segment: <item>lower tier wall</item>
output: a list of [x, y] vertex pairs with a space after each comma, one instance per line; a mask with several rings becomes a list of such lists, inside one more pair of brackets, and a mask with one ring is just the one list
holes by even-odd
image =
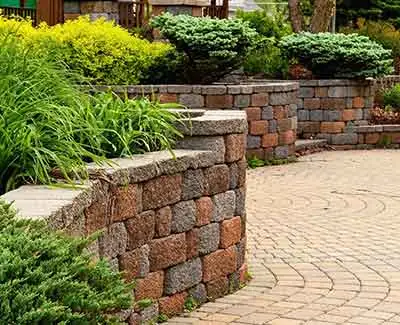
[[110, 89], [119, 94], [128, 94], [131, 98], [144, 95], [157, 97], [163, 103], [178, 103], [190, 109], [223, 110], [240, 110], [246, 112], [248, 124], [247, 153], [248, 158], [256, 157], [263, 160], [280, 159], [287, 158], [295, 154], [295, 144], [297, 131], [297, 113], [298, 91], [299, 86], [297, 82], [262, 82], [253, 84], [225, 85], [161, 85], [96, 87], [100, 90]]
[[[159, 315], [171, 316], [182, 312], [188, 299], [199, 304], [225, 295], [240, 288], [246, 277], [245, 253], [246, 249], [246, 216], [245, 207], [247, 163], [245, 159], [247, 122], [245, 112], [226, 111], [223, 116], [217, 112], [207, 112], [201, 116], [192, 119], [191, 136], [182, 140], [180, 146], [191, 150], [176, 149], [173, 158], [170, 152], [155, 152], [122, 159], [114, 159], [115, 166], [100, 167], [89, 165], [89, 172], [94, 178], [84, 189], [58, 188], [43, 186], [23, 186], [16, 190], [6, 193], [2, 198], [14, 204], [22, 218], [44, 219], [55, 229], [60, 229], [72, 235], [88, 235], [101, 230], [103, 235], [89, 248], [95, 256], [108, 259], [113, 268], [122, 271], [126, 279], [136, 281], [134, 292], [136, 302], [150, 299], [152, 303], [136, 304], [132, 309], [120, 313], [122, 319], [131, 325], [155, 321]], [[95, 178], [100, 174], [102, 179]]]

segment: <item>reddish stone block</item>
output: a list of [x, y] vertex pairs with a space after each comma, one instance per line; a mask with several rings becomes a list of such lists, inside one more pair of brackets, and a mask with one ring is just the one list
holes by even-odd
[[246, 158], [249, 159], [257, 158], [260, 159], [264, 159], [264, 150], [260, 148], [258, 149], [247, 149], [246, 154]]
[[242, 134], [230, 134], [232, 135], [227, 135], [225, 138], [225, 149], [226, 147], [225, 156], [225, 161], [228, 162], [232, 162], [237, 161], [243, 158], [245, 154], [246, 144], [246, 135]]
[[231, 95], [207, 95], [206, 98], [206, 107], [209, 108], [232, 108], [233, 104], [233, 96]]
[[259, 93], [257, 94], [253, 94], [251, 97], [251, 106], [258, 106], [260, 107], [269, 105], [268, 104], [268, 94], [266, 93]]
[[171, 232], [172, 213], [171, 208], [167, 206], [156, 211], [156, 224], [155, 222], [156, 230], [156, 236], [159, 237], [163, 237], [168, 236]]
[[186, 248], [187, 246], [186, 252], [186, 256], [188, 260], [193, 258], [194, 257], [198, 256], [199, 252], [199, 230], [196, 228], [190, 231], [186, 232]]
[[343, 113], [342, 117], [343, 121], [351, 121], [355, 119], [355, 117], [354, 110], [350, 109], [346, 109], [342, 111], [344, 112]]
[[320, 98], [324, 97], [328, 97], [328, 87], [316, 87], [315, 90], [315, 97], [319, 97]]
[[215, 165], [204, 170], [205, 188], [205, 195], [211, 195], [227, 191], [229, 188], [230, 181], [229, 178], [229, 167], [225, 165]]
[[146, 211], [137, 216], [126, 221], [126, 226], [128, 234], [128, 250], [131, 250], [146, 244], [152, 240], [155, 234], [155, 215], [154, 211]]
[[120, 270], [123, 271], [124, 278], [129, 282], [139, 277], [143, 278], [148, 275], [149, 269], [149, 247], [146, 245], [132, 251], [126, 252], [120, 256], [119, 260]]
[[399, 144], [400, 142], [400, 133], [396, 132], [392, 132], [394, 133], [389, 133], [388, 135], [391, 139], [391, 144]]
[[162, 103], [177, 103], [178, 101], [178, 99], [177, 94], [167, 93], [163, 93], [159, 95], [159, 101]]
[[252, 135], [262, 135], [267, 133], [268, 131], [268, 121], [264, 120], [260, 120], [256, 121], [252, 121], [250, 122], [249, 133]]
[[320, 109], [321, 107], [321, 102], [320, 98], [304, 98], [304, 109], [312, 110], [316, 109]]
[[322, 122], [320, 128], [321, 133], [342, 133], [344, 129], [345, 125], [345, 123], [343, 122]]
[[181, 292], [170, 296], [159, 299], [159, 310], [160, 314], [163, 314], [169, 317], [179, 314], [183, 312], [184, 308], [185, 301], [187, 297], [187, 293], [185, 292]]
[[290, 130], [292, 130], [292, 119], [290, 118], [286, 118], [277, 121], [278, 127], [279, 132], [284, 132]]
[[196, 226], [201, 226], [206, 225], [210, 223], [213, 211], [213, 205], [212, 201], [210, 197], [203, 197], [195, 201], [196, 205]]
[[213, 300], [224, 296], [228, 294], [229, 292], [229, 281], [228, 277], [225, 276], [211, 281], [206, 284], [207, 296], [211, 300]]
[[168, 267], [174, 265], [178, 264], [186, 260], [186, 237], [184, 232], [179, 234], [173, 235], [164, 238], [156, 239], [152, 240], [149, 245], [150, 247], [150, 253], [149, 257], [150, 263], [150, 270], [153, 271], [160, 270]]
[[247, 109], [246, 107], [247, 120], [250, 121], [254, 121], [261, 120], [261, 107], [248, 107]]
[[322, 98], [321, 101], [321, 108], [324, 109], [345, 109], [346, 107], [346, 99], [344, 98]]
[[279, 134], [279, 145], [289, 145], [293, 144], [296, 140], [296, 136], [293, 130], [290, 130]]
[[220, 247], [223, 248], [227, 248], [239, 242], [241, 238], [241, 219], [242, 218], [238, 217], [231, 218], [233, 219], [223, 221], [221, 224], [220, 231]]
[[143, 208], [144, 210], [148, 210], [165, 206], [175, 203], [179, 201], [181, 197], [182, 187], [182, 176], [179, 174], [169, 176], [161, 176], [151, 180], [147, 182], [143, 185], [143, 196], [142, 194]]
[[298, 128], [300, 132], [300, 133], [304, 133], [304, 137], [308, 136], [307, 135], [306, 133], [310, 133], [311, 135], [315, 133], [319, 133], [320, 131], [320, 122], [298, 122]]
[[114, 222], [118, 221], [122, 221], [130, 218], [135, 216], [139, 212], [141, 212], [141, 191], [137, 184], [131, 184], [125, 187], [120, 187], [113, 189], [111, 193], [112, 197], [111, 216]]
[[284, 106], [274, 106], [273, 109], [273, 113], [274, 119], [280, 120], [288, 117], [288, 111], [286, 107]]
[[378, 133], [367, 133], [365, 136], [365, 143], [368, 144], [376, 144], [378, 143], [380, 138], [380, 134]]
[[237, 186], [240, 187], [244, 186], [246, 183], [247, 164], [247, 163], [246, 159], [243, 159], [237, 163], [238, 169], [238, 179]]
[[84, 213], [86, 218], [85, 223], [86, 234], [89, 235], [93, 233], [106, 227], [110, 222], [110, 217], [108, 212], [109, 202], [108, 196], [104, 195], [97, 201], [93, 203], [90, 207], [86, 208]]
[[236, 247], [232, 246], [227, 249], [221, 249], [203, 257], [203, 281], [206, 282], [220, 278], [234, 272], [236, 270], [237, 260], [237, 252]]
[[270, 134], [265, 134], [262, 138], [262, 147], [267, 148], [274, 147], [278, 145], [278, 134], [276, 133], [268, 133]]
[[137, 279], [135, 287], [135, 300], [148, 299], [157, 299], [161, 297], [163, 293], [164, 281], [164, 271], [160, 271], [156, 272], [149, 273], [144, 279]]
[[352, 104], [353, 108], [364, 108], [365, 106], [364, 98], [360, 97], [354, 97], [353, 100]]

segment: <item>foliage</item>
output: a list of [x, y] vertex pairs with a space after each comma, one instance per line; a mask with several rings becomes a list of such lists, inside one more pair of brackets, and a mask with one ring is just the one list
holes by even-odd
[[383, 96], [383, 100], [385, 108], [386, 107], [388, 106], [393, 108], [396, 111], [400, 111], [400, 84], [397, 85], [384, 91]]
[[125, 284], [118, 273], [113, 272], [105, 260], [96, 261], [84, 250], [90, 243], [89, 239], [73, 238], [50, 231], [43, 222], [22, 220], [16, 220], [14, 211], [4, 203], [0, 203], [0, 265], [2, 266], [0, 276], [0, 324], [39, 324], [121, 324], [116, 318], [110, 316], [117, 310], [131, 308], [132, 299], [132, 286]]
[[380, 45], [372, 41], [367, 37], [354, 34], [347, 35], [343, 34], [319, 33], [320, 34], [301, 33], [284, 37], [280, 43], [285, 54], [288, 58], [297, 60], [307, 68], [313, 72], [314, 76], [321, 78], [361, 78], [381, 76], [392, 72], [392, 66], [391, 51], [385, 49]]
[[291, 157], [284, 159], [275, 159], [263, 160], [258, 158], [254, 156], [246, 161], [248, 162], [248, 166], [250, 169], [254, 169], [259, 167], [270, 166], [284, 165], [287, 164], [297, 162], [297, 158], [293, 157]]
[[265, 10], [258, 10], [250, 12], [246, 12], [242, 10], [237, 10], [236, 15], [237, 17], [249, 23], [250, 27], [255, 29], [258, 33], [257, 42], [255, 47], [248, 55], [243, 65], [245, 72], [249, 74], [261, 74], [265, 77], [278, 78], [282, 78], [286, 76], [288, 69], [288, 62], [282, 55], [277, 43], [282, 37], [291, 34], [291, 29], [290, 25], [284, 17], [280, 13], [273, 16]]
[[190, 296], [186, 298], [184, 304], [184, 311], [187, 312], [191, 312], [195, 310], [199, 305], [199, 304], [196, 300], [196, 299], [191, 296]]
[[23, 183], [52, 183], [52, 170], [57, 169], [59, 174], [68, 179], [85, 177], [85, 163], [89, 161], [100, 162], [110, 158], [151, 150], [167, 149], [171, 150], [174, 140], [179, 134], [173, 125], [179, 117], [164, 106], [145, 99], [131, 100], [120, 100], [110, 94], [91, 97], [72, 85], [71, 79], [64, 67], [54, 63], [46, 56], [39, 56], [20, 45], [15, 38], [10, 35], [0, 43], [0, 193], [14, 188]]
[[179, 15], [173, 16], [167, 13], [153, 18], [152, 23], [153, 27], [158, 28], [163, 36], [176, 46], [177, 50], [185, 54], [186, 63], [183, 76], [186, 81], [192, 83], [210, 83], [217, 80], [231, 71], [241, 65], [249, 51], [255, 42], [257, 34], [248, 24], [236, 19], [218, 19], [207, 17], [195, 17], [184, 15]]
[[154, 66], [161, 66], [165, 64], [170, 70], [164, 71], [165, 75], [175, 69], [169, 63], [169, 58], [174, 52], [173, 47], [169, 44], [158, 42], [151, 43], [132, 35], [127, 31], [111, 22], [100, 19], [91, 22], [88, 17], [80, 17], [79, 19], [67, 21], [65, 24], [61, 24], [51, 27], [42, 24], [37, 28], [33, 28], [29, 21], [19, 21], [0, 18], [0, 34], [14, 32], [35, 52], [48, 54], [57, 61], [62, 61], [70, 68], [90, 79], [91, 82], [99, 84], [136, 84], [151, 80], [150, 72], [154, 70]]
[[393, 109], [393, 107], [388, 106], [384, 108], [378, 107], [373, 108], [370, 112], [370, 122], [373, 124], [400, 124], [400, 111], [398, 110]]

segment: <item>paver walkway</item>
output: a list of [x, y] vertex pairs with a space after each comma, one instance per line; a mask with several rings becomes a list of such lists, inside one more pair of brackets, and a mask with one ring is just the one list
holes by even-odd
[[206, 304], [186, 317], [171, 319], [168, 324], [208, 324], [213, 325], [236, 324], [271, 324], [275, 325], [310, 324], [380, 324], [391, 325], [400, 323], [400, 151], [350, 151], [346, 152], [325, 152], [302, 158], [299, 163], [283, 166], [260, 168], [248, 172], [248, 262], [254, 278], [247, 287], [234, 294]]

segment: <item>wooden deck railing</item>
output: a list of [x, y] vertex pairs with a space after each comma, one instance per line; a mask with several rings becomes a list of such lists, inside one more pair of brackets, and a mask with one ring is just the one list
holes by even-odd
[[137, 0], [139, 1], [121, 2], [119, 4], [119, 22], [122, 27], [127, 28], [134, 28], [141, 27], [148, 21], [150, 13], [150, 6], [148, 0]]

